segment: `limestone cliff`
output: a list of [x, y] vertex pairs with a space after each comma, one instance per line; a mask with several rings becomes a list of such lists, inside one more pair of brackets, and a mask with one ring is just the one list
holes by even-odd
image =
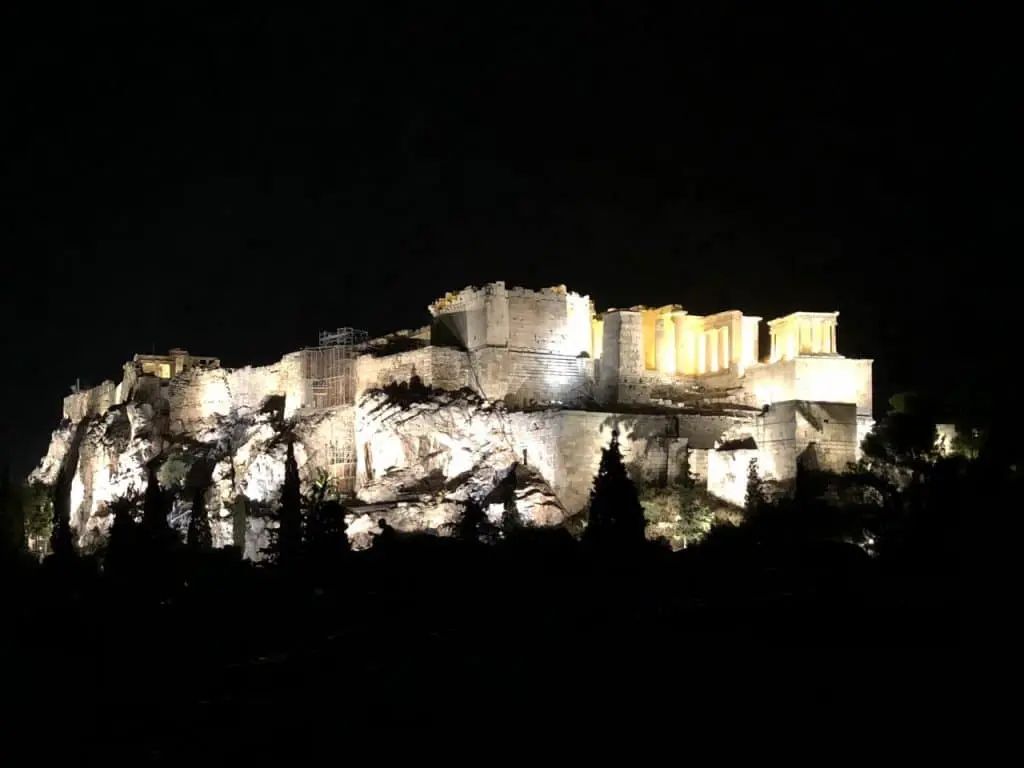
[[[491, 495], [497, 486], [522, 460], [513, 417], [501, 405], [488, 402], [467, 390], [456, 392], [430, 392], [417, 399], [398, 401], [384, 391], [370, 392], [361, 399], [357, 416], [357, 434], [362, 447], [361, 464], [365, 480], [359, 491], [360, 497], [368, 502], [432, 495], [445, 504], [462, 503], [469, 499], [501, 505]], [[548, 525], [562, 523], [566, 511], [538, 472], [520, 471], [518, 475], [517, 499], [521, 514], [529, 520]]]
[[[283, 481], [287, 434], [295, 437], [295, 457], [305, 482], [315, 479], [327, 442], [357, 419], [364, 480], [351, 510], [350, 533], [357, 545], [365, 545], [381, 518], [400, 530], [438, 529], [457, 515], [461, 504], [471, 498], [487, 505], [494, 516], [500, 514], [500, 503], [493, 493], [519, 459], [509, 433], [509, 417], [500, 406], [491, 405], [470, 392], [423, 392], [415, 402], [377, 389], [366, 394], [357, 407], [303, 411], [285, 419], [281, 399], [269, 398], [261, 409], [224, 403], [212, 414], [189, 420], [187, 430], [166, 401], [134, 401], [112, 406], [78, 421], [64, 420], [52, 436], [48, 451], [28, 480], [53, 486], [63, 463], [75, 456], [69, 449], [77, 436], [79, 445], [71, 483], [72, 525], [85, 547], [105, 538], [112, 520], [109, 509], [115, 499], [144, 491], [149, 463], [158, 458], [160, 484], [177, 492], [171, 524], [184, 532], [190, 512], [189, 488], [210, 487], [207, 505], [217, 546], [237, 544], [254, 560], [266, 542], [266, 529]], [[519, 471], [517, 493], [524, 516], [546, 524], [559, 523], [566, 513], [553, 492], [536, 471]]]

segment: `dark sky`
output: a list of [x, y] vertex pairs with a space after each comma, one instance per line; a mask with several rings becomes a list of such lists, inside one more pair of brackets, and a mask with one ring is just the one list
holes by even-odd
[[266, 363], [315, 340], [319, 329], [351, 324], [375, 333], [427, 323], [426, 305], [445, 291], [499, 279], [533, 287], [562, 283], [593, 296], [599, 307], [678, 302], [697, 314], [734, 307], [769, 318], [797, 309], [840, 311], [840, 351], [875, 359], [876, 403], [906, 387], [934, 391], [965, 407], [989, 400], [995, 372], [1006, 366], [1009, 328], [1000, 328], [999, 312], [1014, 292], [1017, 251], [1009, 246], [1011, 109], [1017, 99], [1000, 19], [967, 18], [944, 4], [892, 4], [872, 15], [859, 3], [709, 3], [700, 11], [644, 3], [514, 4], [392, 4], [349, 1], [314, 12], [240, 4], [237, 11], [213, 18], [205, 5], [144, 3], [130, 15], [101, 10], [98, 4], [3, 12], [2, 211], [4, 373], [1, 452], [26, 471], [42, 452], [71, 382], [115, 378], [132, 353], [178, 346], [234, 364]]

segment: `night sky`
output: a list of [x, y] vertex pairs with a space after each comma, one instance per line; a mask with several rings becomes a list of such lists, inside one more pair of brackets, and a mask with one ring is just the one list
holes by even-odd
[[642, 3], [516, 4], [504, 13], [491, 3], [397, 5], [348, 1], [317, 12], [243, 4], [232, 14], [212, 18], [205, 5], [145, 3], [131, 15], [116, 15], [93, 4], [3, 11], [2, 219], [4, 372], [1, 455], [26, 472], [41, 456], [70, 384], [116, 379], [131, 354], [181, 346], [230, 366], [271, 363], [284, 353], [316, 342], [318, 330], [350, 324], [375, 334], [427, 324], [427, 304], [448, 290], [495, 280], [532, 287], [564, 283], [604, 307], [677, 302], [696, 314], [735, 308], [769, 319], [796, 310], [840, 310], [839, 351], [875, 360], [876, 411], [894, 390], [930, 390], [964, 412], [991, 401], [997, 373], [1012, 364], [1012, 328], [999, 325], [1015, 294], [1018, 250], [1009, 246], [1011, 108], [1019, 99], [1002, 34], [1006, 20], [967, 18], [944, 4], [889, 4], [872, 16], [858, 3], [710, 3], [701, 11]]

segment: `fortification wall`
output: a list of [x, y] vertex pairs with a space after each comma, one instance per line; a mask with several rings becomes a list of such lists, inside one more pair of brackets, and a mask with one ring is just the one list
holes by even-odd
[[594, 396], [594, 361], [588, 358], [526, 352], [511, 352], [507, 355], [506, 402], [519, 406], [527, 406], [532, 403], [549, 404], [577, 404]]
[[95, 416], [103, 413], [112, 406], [119, 403], [117, 398], [118, 392], [117, 385], [112, 381], [108, 380], [95, 387], [64, 397], [62, 410], [63, 418], [76, 423], [89, 416]]
[[430, 305], [429, 310], [434, 318], [430, 335], [431, 343], [440, 346], [454, 346], [464, 349], [474, 350], [486, 346], [504, 346], [508, 344], [509, 326], [508, 296], [503, 282], [496, 282], [480, 288], [468, 287], [460, 291], [450, 293]]
[[760, 364], [747, 369], [745, 377], [741, 381], [745, 390], [740, 397], [751, 404], [761, 405], [798, 400], [837, 403], [855, 403], [859, 414], [870, 415], [872, 411], [872, 361], [835, 357], [800, 357], [769, 364]]
[[623, 458], [632, 476], [648, 484], [661, 485], [676, 481], [685, 469], [688, 449], [692, 449], [693, 470], [698, 479], [705, 479], [709, 473], [708, 448], [724, 436], [754, 429], [754, 420], [714, 415], [687, 415], [667, 414], [641, 415], [586, 411], [553, 410], [530, 413], [510, 413], [509, 418], [518, 456], [522, 456], [525, 449], [527, 462], [539, 470], [570, 512], [578, 512], [588, 501], [593, 479], [599, 466], [603, 448], [608, 447], [613, 429], [619, 429]]
[[849, 463], [856, 461], [859, 450], [859, 421], [854, 404], [810, 403], [803, 400], [772, 404], [758, 419], [757, 445], [762, 449], [761, 464], [762, 474], [773, 479], [789, 479], [795, 477], [798, 463], [804, 461], [808, 467], [834, 471], [843, 471]]
[[357, 396], [368, 390], [380, 388], [393, 383], [410, 381], [414, 376], [418, 376], [426, 384], [431, 384], [433, 380], [433, 361], [436, 348], [425, 347], [420, 349], [406, 351], [384, 356], [362, 355], [356, 361]]
[[271, 396], [285, 397], [285, 414], [291, 416], [303, 401], [303, 389], [300, 352], [284, 356], [280, 362], [265, 366], [249, 366], [237, 369], [190, 370], [172, 379], [168, 385], [172, 433], [186, 433], [198, 428], [203, 421], [216, 416], [225, 416], [238, 409], [260, 409]]
[[520, 288], [507, 288], [502, 281], [479, 288], [471, 287], [447, 295], [429, 306], [434, 319], [430, 339], [435, 346], [453, 346], [474, 351], [486, 347], [506, 347], [511, 349], [573, 356], [593, 354], [591, 322], [594, 310], [588, 297], [569, 292], [562, 286], [537, 291]]
[[592, 305], [588, 297], [556, 289], [537, 291], [522, 289], [510, 289], [508, 293], [508, 345], [512, 349], [571, 356], [592, 355], [591, 327]]
[[454, 390], [468, 387], [491, 401], [506, 400], [509, 404], [521, 407], [532, 403], [547, 404], [552, 403], [563, 404], [576, 403], [593, 392], [594, 361], [589, 359], [487, 347], [471, 352], [453, 348], [432, 346], [382, 357], [360, 356], [357, 365], [357, 395], [394, 383], [409, 382], [413, 376], [419, 376], [423, 384], [441, 389]]
[[850, 463], [856, 461], [859, 446], [858, 437], [858, 422], [855, 404], [825, 403], [811, 403], [799, 401], [789, 406], [794, 410], [795, 436], [798, 460], [806, 462], [809, 468], [837, 472], [845, 471]]

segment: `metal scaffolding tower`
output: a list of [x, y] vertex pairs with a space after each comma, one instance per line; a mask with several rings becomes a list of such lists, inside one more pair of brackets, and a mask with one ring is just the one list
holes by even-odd
[[304, 349], [302, 368], [307, 395], [303, 407], [318, 409], [354, 404], [356, 382], [355, 367], [360, 345], [368, 339], [366, 331], [349, 328], [340, 328], [334, 331], [321, 331], [319, 347]]
[[362, 344], [366, 342], [368, 335], [365, 331], [346, 327], [319, 333], [319, 347], [304, 349], [302, 359], [302, 371], [305, 393], [303, 408], [312, 410], [339, 409], [332, 432], [327, 441], [324, 453], [314, 459], [324, 466], [343, 490], [354, 491], [356, 474], [355, 429], [354, 407], [356, 388], [356, 361]]

